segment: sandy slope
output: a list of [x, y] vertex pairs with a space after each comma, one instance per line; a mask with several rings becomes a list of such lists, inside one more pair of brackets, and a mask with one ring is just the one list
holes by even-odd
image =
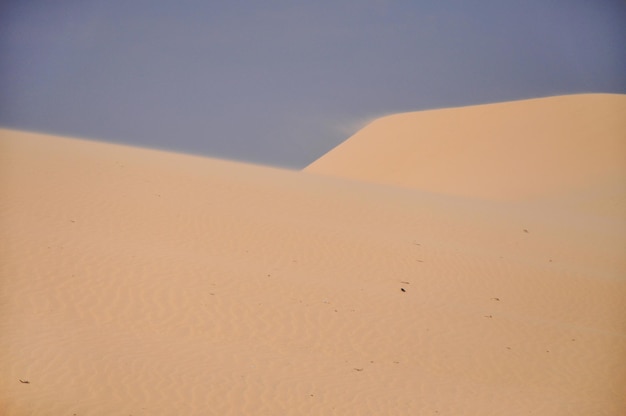
[[600, 215], [592, 208], [580, 211], [447, 196], [323, 176], [142, 149], [2, 130], [0, 143], [0, 415], [277, 415], [282, 414], [397, 415], [557, 415], [623, 414], [626, 409], [626, 258], [626, 220], [623, 215]]
[[[311, 172], [451, 194], [502, 200], [524, 200], [558, 194], [556, 198], [564, 198], [567, 193], [593, 193], [600, 182], [622, 200], [626, 195], [626, 95], [608, 94], [581, 94], [457, 108], [398, 114], [378, 119], [306, 168]], [[625, 212], [626, 205], [612, 211]]]

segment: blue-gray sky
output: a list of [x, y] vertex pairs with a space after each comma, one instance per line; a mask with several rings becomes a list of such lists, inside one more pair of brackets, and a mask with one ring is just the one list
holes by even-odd
[[626, 93], [626, 0], [342, 0], [292, 1], [88, 0], [4, 0], [0, 6], [0, 126], [47, 132], [294, 168], [301, 168], [341, 142], [370, 119], [390, 113], [585, 92]]

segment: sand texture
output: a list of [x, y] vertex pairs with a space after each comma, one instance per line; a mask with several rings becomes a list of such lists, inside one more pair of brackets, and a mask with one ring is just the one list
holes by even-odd
[[[588, 131], [567, 125], [584, 122], [567, 111], [575, 96], [527, 102], [532, 125], [507, 130], [508, 121], [491, 120], [493, 133], [507, 140], [507, 145], [488, 146], [496, 140], [469, 130], [466, 140], [477, 140], [476, 148], [465, 147], [466, 161], [446, 147], [445, 163], [460, 162], [459, 169], [438, 166], [428, 157], [428, 181], [409, 176], [404, 186], [389, 186], [410, 167], [395, 146], [413, 148], [401, 139], [396, 145], [367, 133], [383, 127], [390, 137], [409, 137], [415, 127], [411, 117], [425, 117], [437, 131], [442, 125], [429, 118], [468, 117], [478, 111], [495, 118], [528, 108], [519, 102], [391, 117], [377, 121], [304, 172], [298, 172], [214, 159], [0, 129], [0, 415], [626, 415], [626, 216], [618, 187], [625, 184], [616, 149], [624, 149], [624, 134], [611, 111], [624, 97], [590, 96], [591, 101], [608, 111], [585, 113], [593, 120], [606, 114], [591, 144], [586, 139]], [[541, 130], [571, 136], [551, 138], [545, 163], [533, 162], [539, 171], [551, 165], [556, 174], [531, 186], [519, 179], [522, 167], [516, 157], [535, 157], [526, 135]], [[461, 173], [479, 158], [484, 169], [477, 178], [490, 180], [485, 189]], [[384, 157], [397, 157], [397, 173], [385, 170], [391, 159], [367, 167], [374, 148]], [[569, 154], [583, 162], [578, 173], [573, 160], [554, 156]], [[422, 138], [433, 152], [445, 148]], [[463, 139], [442, 135], [456, 147]], [[362, 154], [355, 139], [365, 135]], [[355, 178], [340, 170], [354, 166]], [[542, 174], [523, 167], [530, 176]], [[347, 156], [354, 141], [353, 158]]]

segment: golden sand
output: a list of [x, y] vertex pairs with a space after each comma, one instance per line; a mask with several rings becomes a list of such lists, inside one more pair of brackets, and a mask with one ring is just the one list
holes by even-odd
[[376, 121], [303, 172], [0, 129], [0, 415], [418, 415], [621, 415], [626, 411], [626, 234], [624, 152], [624, 96], [588, 95], [397, 115]]

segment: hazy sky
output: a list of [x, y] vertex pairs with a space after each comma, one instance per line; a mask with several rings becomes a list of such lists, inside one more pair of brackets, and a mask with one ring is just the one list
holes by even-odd
[[583, 92], [626, 92], [626, 0], [312, 0], [308, 1], [62, 0], [3, 0], [0, 6], [0, 126], [63, 134], [295, 168], [303, 167], [342, 141], [373, 118], [390, 113]]

